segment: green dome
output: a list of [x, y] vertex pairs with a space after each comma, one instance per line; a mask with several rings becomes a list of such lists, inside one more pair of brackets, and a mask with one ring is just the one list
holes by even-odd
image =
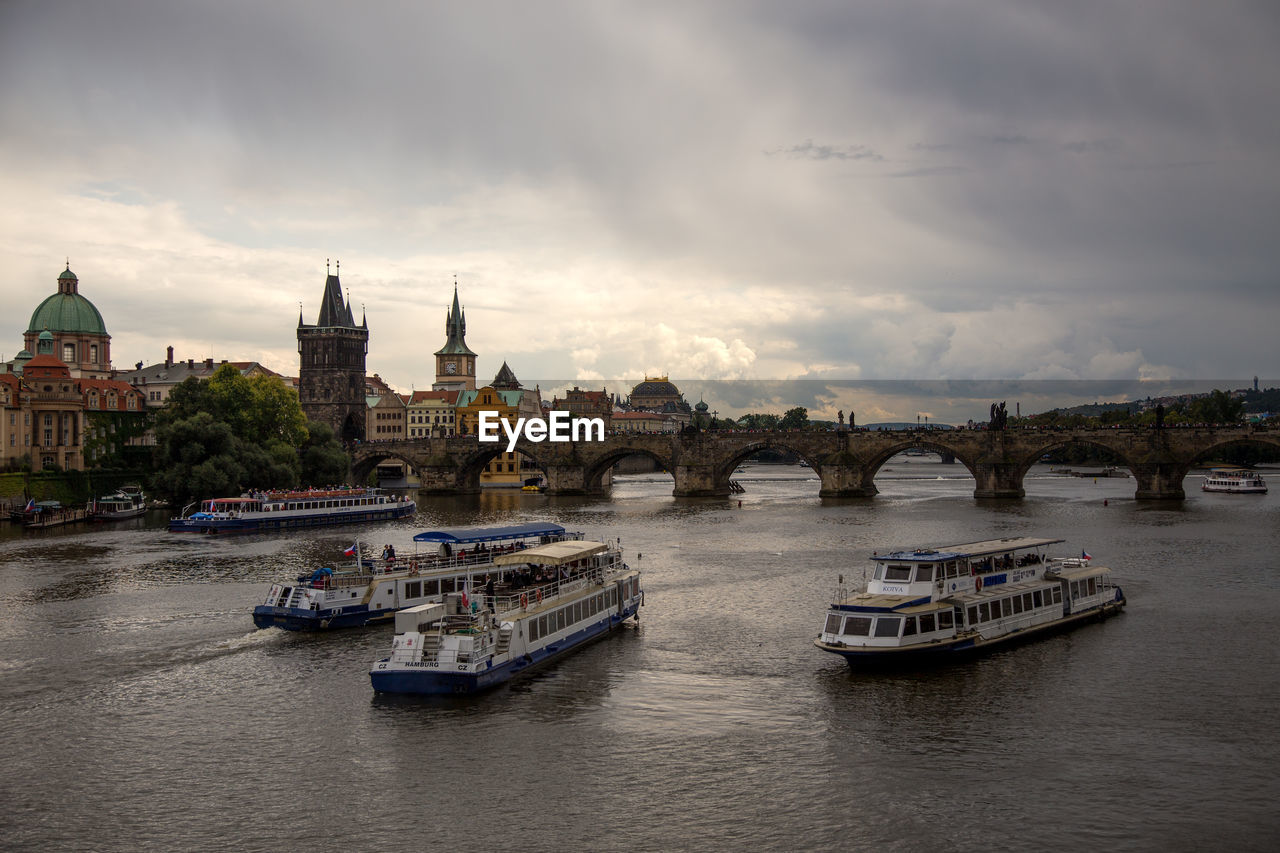
[[40, 304], [32, 315], [28, 330], [32, 332], [46, 328], [56, 332], [79, 332], [103, 335], [107, 334], [101, 314], [89, 300], [77, 293], [60, 292], [48, 297]]
[[78, 281], [77, 276], [70, 270], [68, 265], [66, 269], [58, 276], [58, 281]]

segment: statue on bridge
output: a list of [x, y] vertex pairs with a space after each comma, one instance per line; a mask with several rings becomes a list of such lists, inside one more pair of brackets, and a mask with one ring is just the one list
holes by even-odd
[[994, 403], [991, 405], [990, 414], [989, 429], [996, 430], [1004, 430], [1007, 426], [1007, 418], [1006, 401], [1001, 401], [998, 405]]
[[838, 430], [842, 431], [845, 429], [844, 416], [843, 410], [838, 410]]

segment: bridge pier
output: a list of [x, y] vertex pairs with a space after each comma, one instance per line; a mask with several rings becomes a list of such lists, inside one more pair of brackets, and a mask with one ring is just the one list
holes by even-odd
[[731, 492], [727, 476], [720, 482], [716, 476], [718, 466], [712, 462], [705, 464], [677, 464], [673, 471], [675, 483], [672, 496], [679, 497], [727, 497]]
[[478, 484], [474, 486], [459, 482], [457, 467], [449, 466], [423, 466], [415, 469], [418, 475], [420, 483], [417, 493], [425, 495], [443, 495], [474, 494], [480, 491]]
[[546, 494], [553, 496], [578, 495], [597, 495], [604, 494], [604, 489], [600, 487], [592, 488], [587, 479], [587, 472], [585, 466], [578, 464], [568, 464], [566, 465], [546, 465], [544, 469], [546, 474], [547, 484]]
[[1015, 463], [1001, 462], [976, 462], [973, 473], [976, 481], [974, 498], [1021, 498], [1025, 496], [1025, 490], [1023, 486], [1021, 466]]
[[1135, 498], [1139, 500], [1178, 500], [1185, 499], [1183, 483], [1187, 470], [1186, 466], [1167, 462], [1150, 462], [1131, 464], [1130, 469], [1136, 481]]
[[878, 493], [872, 478], [866, 478], [864, 469], [855, 465], [832, 463], [824, 463], [818, 471], [821, 481], [820, 497], [871, 497]]

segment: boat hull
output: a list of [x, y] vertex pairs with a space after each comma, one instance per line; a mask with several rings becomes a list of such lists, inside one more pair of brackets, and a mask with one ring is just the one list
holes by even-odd
[[865, 647], [843, 646], [815, 640], [815, 645], [823, 650], [843, 657], [850, 666], [856, 669], [886, 666], [910, 666], [957, 659], [1043, 637], [1056, 632], [1072, 629], [1087, 622], [1100, 621], [1120, 613], [1127, 602], [1123, 595], [1118, 594], [1115, 600], [1053, 621], [1010, 632], [988, 639], [972, 635], [934, 642], [927, 645], [903, 647]]
[[479, 672], [451, 672], [438, 667], [393, 666], [385, 659], [377, 663], [370, 674], [373, 690], [382, 693], [432, 695], [474, 694], [493, 688], [515, 677], [529, 673], [560, 659], [615, 630], [627, 619], [638, 614], [639, 601], [555, 642], [518, 657], [491, 666]]
[[253, 613], [254, 625], [259, 628], [278, 628], [295, 631], [320, 631], [360, 627], [394, 619], [395, 608], [371, 609], [366, 605], [360, 604], [338, 611], [316, 611], [307, 609], [262, 605], [255, 606]]

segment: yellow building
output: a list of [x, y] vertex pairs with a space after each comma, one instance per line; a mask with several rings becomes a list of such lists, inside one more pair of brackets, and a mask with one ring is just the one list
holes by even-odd
[[[474, 391], [459, 392], [456, 413], [457, 432], [461, 435], [474, 435], [478, 433], [480, 412], [495, 412], [497, 419], [506, 419], [513, 427], [519, 418], [542, 417], [541, 391], [523, 389], [505, 362], [492, 383]], [[539, 476], [539, 472], [519, 453], [502, 451], [491, 461], [481, 473], [481, 486], [520, 487], [526, 479]], [[506, 433], [500, 431], [501, 445], [505, 447]]]

